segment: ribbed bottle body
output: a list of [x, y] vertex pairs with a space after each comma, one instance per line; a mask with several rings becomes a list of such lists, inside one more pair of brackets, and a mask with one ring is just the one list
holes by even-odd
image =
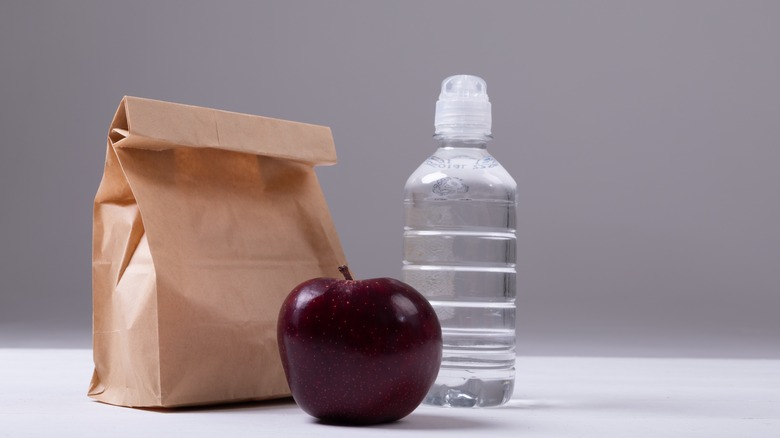
[[427, 297], [436, 311], [442, 327], [444, 347], [442, 365], [436, 382], [425, 400], [426, 404], [446, 406], [495, 406], [505, 403], [512, 395], [515, 371], [516, 221], [516, 184], [503, 167], [487, 152], [484, 143], [447, 142], [423, 163], [407, 181], [404, 198], [405, 212], [403, 279]]

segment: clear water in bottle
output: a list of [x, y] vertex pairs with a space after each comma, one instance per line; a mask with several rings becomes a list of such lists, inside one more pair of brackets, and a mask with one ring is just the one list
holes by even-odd
[[[442, 365], [437, 380], [423, 403], [432, 405], [467, 407], [497, 406], [507, 402], [513, 393], [515, 371], [516, 209], [516, 184], [506, 170], [488, 153], [486, 145], [490, 137], [489, 101], [486, 122], [484, 105], [475, 109], [463, 104], [463, 100], [487, 98], [484, 81], [473, 76], [454, 76], [444, 81], [439, 104], [447, 92], [467, 97], [458, 102], [455, 110], [445, 104], [443, 110], [437, 103], [436, 134], [441, 146], [408, 179], [404, 195], [405, 214], [403, 278], [430, 300], [441, 322], [444, 346]], [[456, 111], [466, 115], [469, 123], [464, 128], [463, 117], [445, 117]]]

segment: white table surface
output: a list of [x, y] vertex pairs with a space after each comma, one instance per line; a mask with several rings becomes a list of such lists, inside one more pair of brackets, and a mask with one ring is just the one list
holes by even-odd
[[708, 437], [759, 438], [780, 436], [780, 360], [670, 359], [622, 358], [526, 357], [518, 359], [518, 379], [514, 398], [505, 407], [485, 409], [458, 409], [421, 406], [409, 416], [397, 423], [368, 427], [346, 427], [321, 424], [301, 411], [291, 400], [183, 410], [157, 411], [116, 407], [93, 401], [85, 395], [92, 370], [91, 350], [0, 349], [0, 437], [285, 437], [368, 437], [373, 436], [524, 437]]

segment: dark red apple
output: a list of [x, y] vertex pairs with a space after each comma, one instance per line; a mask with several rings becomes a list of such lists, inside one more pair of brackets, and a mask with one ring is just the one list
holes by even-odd
[[353, 280], [346, 266], [339, 268], [346, 279], [316, 278], [298, 285], [284, 301], [279, 315], [277, 331], [280, 352], [287, 380], [296, 403], [307, 413], [326, 422], [358, 424], [374, 424], [395, 421], [408, 415], [420, 404], [436, 378], [441, 363], [442, 349], [441, 327], [433, 308], [421, 294], [405, 283], [389, 278]]

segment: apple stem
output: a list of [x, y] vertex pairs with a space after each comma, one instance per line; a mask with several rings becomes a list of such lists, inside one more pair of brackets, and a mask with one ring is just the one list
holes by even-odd
[[354, 280], [351, 274], [347, 265], [343, 265], [343, 266], [338, 267], [338, 269], [342, 275], [343, 275], [346, 280], [350, 281]]

